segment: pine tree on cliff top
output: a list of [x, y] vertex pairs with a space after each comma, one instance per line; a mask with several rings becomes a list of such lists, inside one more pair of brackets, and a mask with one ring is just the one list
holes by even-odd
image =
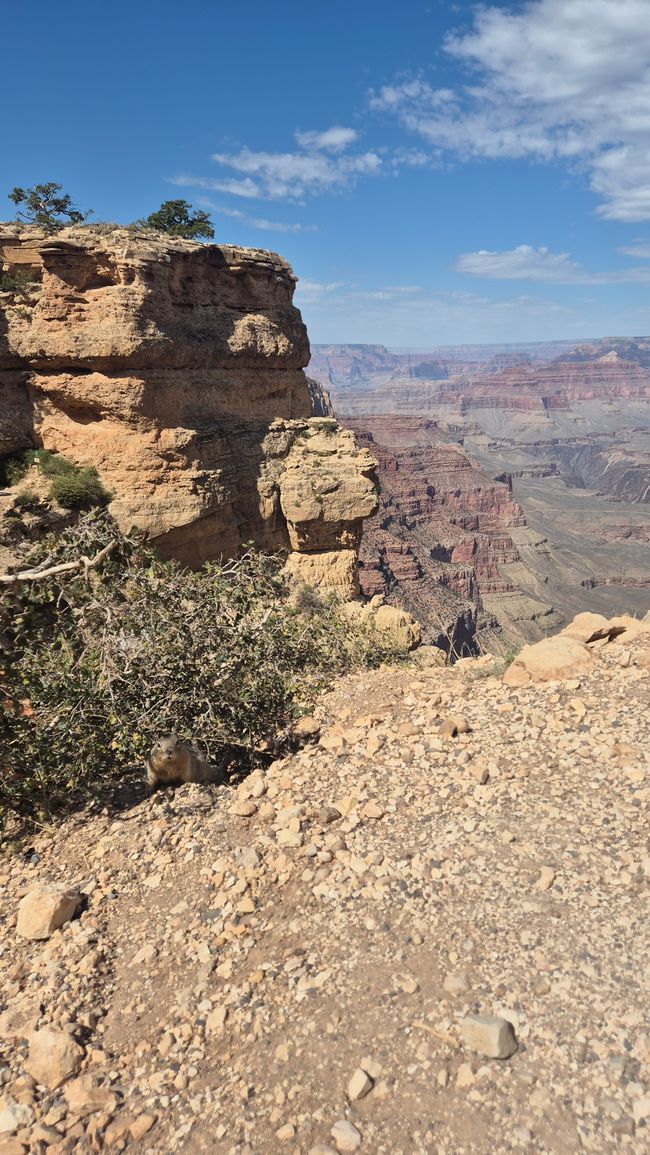
[[149, 215], [144, 221], [140, 222], [143, 227], [161, 231], [173, 236], [189, 239], [214, 238], [214, 229], [207, 213], [201, 210], [193, 211], [193, 206], [183, 199], [165, 201], [157, 211]]
[[26, 223], [38, 225], [48, 232], [55, 232], [69, 224], [80, 224], [91, 214], [91, 210], [84, 213], [74, 206], [70, 196], [66, 194], [60, 195], [62, 186], [54, 182], [48, 182], [25, 189], [16, 186], [8, 195], [11, 201], [19, 207], [18, 219]]

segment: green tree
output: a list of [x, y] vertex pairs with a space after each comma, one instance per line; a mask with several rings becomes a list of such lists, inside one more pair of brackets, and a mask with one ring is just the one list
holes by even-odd
[[19, 206], [18, 219], [25, 222], [38, 225], [49, 232], [55, 232], [69, 224], [80, 224], [91, 214], [91, 210], [83, 213], [73, 205], [71, 198], [68, 194], [61, 195], [62, 186], [54, 182], [42, 183], [27, 189], [16, 187], [9, 193], [9, 198], [15, 205]]
[[143, 227], [158, 230], [173, 236], [182, 237], [187, 239], [214, 238], [214, 229], [207, 213], [201, 210], [193, 210], [193, 206], [183, 199], [165, 201], [157, 211], [151, 214], [141, 222]]

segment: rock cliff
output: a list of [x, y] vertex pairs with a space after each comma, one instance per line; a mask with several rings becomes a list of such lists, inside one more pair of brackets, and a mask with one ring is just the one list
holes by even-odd
[[190, 565], [233, 554], [248, 540], [266, 549], [290, 551], [290, 569], [313, 584], [334, 587], [347, 597], [357, 591], [356, 560], [363, 518], [375, 512], [374, 459], [328, 416], [315, 418], [304, 368], [310, 358], [306, 329], [292, 301], [296, 278], [282, 257], [265, 251], [210, 245], [106, 226], [68, 228], [54, 235], [0, 225], [0, 258], [13, 290], [0, 294], [0, 385], [4, 402], [0, 416], [0, 454], [37, 444], [65, 455], [80, 465], [95, 465], [114, 498], [110, 509], [123, 528], [142, 528], [164, 553]]
[[495, 646], [494, 629], [498, 624], [504, 643], [537, 640], [554, 622], [549, 604], [525, 595], [508, 572], [522, 563], [511, 533], [528, 534], [523, 510], [513, 496], [510, 478], [491, 479], [461, 446], [444, 442], [444, 434], [434, 422], [398, 414], [349, 418], [351, 426], [377, 459], [381, 491], [379, 512], [365, 527], [361, 550], [361, 588], [369, 596], [382, 593], [406, 606], [422, 623], [425, 640], [460, 653], [473, 652], [481, 640], [487, 649]]

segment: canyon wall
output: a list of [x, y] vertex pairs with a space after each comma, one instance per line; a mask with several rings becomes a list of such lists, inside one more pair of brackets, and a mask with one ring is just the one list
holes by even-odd
[[378, 462], [380, 509], [364, 528], [361, 552], [361, 589], [368, 597], [380, 592], [407, 608], [422, 623], [425, 640], [460, 654], [476, 651], [481, 642], [493, 649], [496, 630], [505, 649], [509, 643], [537, 640], [555, 623], [551, 605], [522, 593], [507, 572], [522, 563], [511, 533], [527, 534], [526, 520], [508, 478], [491, 479], [460, 445], [444, 442], [444, 432], [432, 421], [393, 414], [385, 416], [361, 416], [348, 419], [360, 442], [367, 445]]
[[322, 396], [321, 417], [314, 418], [308, 382], [303, 370], [310, 357], [305, 324], [292, 302], [296, 278], [282, 257], [265, 251], [196, 243], [155, 233], [102, 226], [71, 227], [50, 237], [33, 228], [0, 225], [0, 258], [14, 290], [0, 293], [0, 454], [35, 445], [61, 453], [80, 465], [94, 465], [113, 496], [111, 511], [121, 527], [143, 529], [164, 553], [192, 566], [233, 554], [248, 540], [267, 550], [289, 550], [290, 569], [313, 584], [324, 584], [350, 597], [357, 589], [357, 556], [363, 520], [377, 508], [373, 458], [327, 414], [327, 398]]
[[[528, 524], [491, 525], [480, 515], [489, 545], [471, 536], [454, 546], [456, 560], [471, 566], [474, 586], [481, 589], [481, 604], [502, 622], [515, 620], [516, 629], [546, 631], [555, 624], [549, 606], [566, 621], [585, 609], [596, 609], [606, 616], [622, 612], [645, 613], [650, 608], [648, 536], [650, 532], [650, 337], [612, 338], [572, 346], [561, 342], [527, 346], [435, 348], [417, 353], [393, 352], [372, 346], [365, 357], [362, 346], [317, 346], [309, 371], [327, 382], [339, 418], [373, 434], [385, 495], [400, 471], [402, 491], [411, 472], [414, 486], [420, 469], [436, 472], [435, 440], [460, 445], [483, 470], [484, 484], [493, 478], [510, 486]], [[438, 533], [433, 518], [422, 550], [418, 550], [421, 590], [428, 584], [430, 541]], [[415, 462], [412, 446], [428, 441], [434, 446], [425, 464]], [[381, 444], [392, 445], [397, 464], [384, 473]], [[475, 499], [472, 485], [460, 498], [471, 517]], [[410, 422], [410, 441], [399, 438]], [[391, 538], [400, 519], [393, 517], [390, 527]], [[415, 579], [411, 581], [408, 596], [415, 596]], [[447, 566], [438, 549], [433, 558]], [[491, 572], [486, 558], [498, 559]]]

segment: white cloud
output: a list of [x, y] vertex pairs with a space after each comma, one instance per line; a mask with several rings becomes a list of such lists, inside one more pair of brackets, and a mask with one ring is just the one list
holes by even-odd
[[495, 251], [482, 250], [459, 255], [455, 266], [457, 271], [479, 277], [498, 280], [525, 280], [540, 283], [597, 285], [624, 283], [650, 283], [650, 268], [633, 268], [614, 270], [606, 272], [590, 272], [571, 259], [568, 253], [553, 253], [545, 247], [538, 248], [528, 245], [521, 245], [511, 250]]
[[566, 334], [574, 333], [581, 338], [589, 334], [594, 323], [592, 305], [586, 310], [589, 320], [572, 305], [524, 294], [501, 299], [464, 291], [429, 293], [415, 286], [395, 286], [361, 288], [348, 282], [326, 283], [299, 281], [295, 301], [303, 311], [313, 342], [374, 342], [395, 346], [423, 348], [441, 344], [512, 341], [514, 332], [519, 340], [551, 339], [557, 336], [559, 327]]
[[301, 202], [307, 197], [341, 190], [354, 184], [358, 177], [377, 175], [382, 169], [382, 159], [378, 152], [371, 150], [355, 154], [344, 151], [358, 138], [355, 130], [341, 126], [334, 126], [322, 132], [298, 132], [294, 134], [302, 151], [282, 152], [255, 151], [247, 147], [231, 153], [222, 152], [214, 154], [211, 159], [221, 167], [239, 175], [207, 177], [184, 174], [171, 178], [171, 183], [226, 193], [243, 198]]
[[650, 240], [637, 239], [631, 246], [622, 246], [617, 249], [619, 253], [643, 259], [650, 259]]
[[601, 198], [598, 214], [610, 219], [633, 221], [650, 218], [650, 157], [647, 146], [650, 124], [650, 6], [647, 0], [530, 0], [517, 10], [486, 5], [475, 9], [472, 30], [447, 37], [444, 50], [468, 69], [469, 85], [455, 90], [436, 88], [419, 78], [406, 78], [370, 94], [371, 108], [397, 116], [405, 127], [425, 141], [436, 156], [441, 151], [466, 159], [529, 158], [540, 161], [563, 161], [589, 172], [592, 190]]
[[339, 152], [345, 149], [357, 139], [358, 134], [354, 129], [341, 126], [334, 126], [324, 131], [295, 132], [295, 138], [300, 147], [306, 150], [321, 150]]
[[197, 202], [201, 207], [209, 209], [213, 212], [240, 221], [243, 225], [264, 231], [269, 231], [283, 233], [293, 233], [318, 231], [316, 225], [270, 220], [263, 217], [252, 216], [238, 209], [231, 208], [216, 204], [207, 198], [197, 198]]

